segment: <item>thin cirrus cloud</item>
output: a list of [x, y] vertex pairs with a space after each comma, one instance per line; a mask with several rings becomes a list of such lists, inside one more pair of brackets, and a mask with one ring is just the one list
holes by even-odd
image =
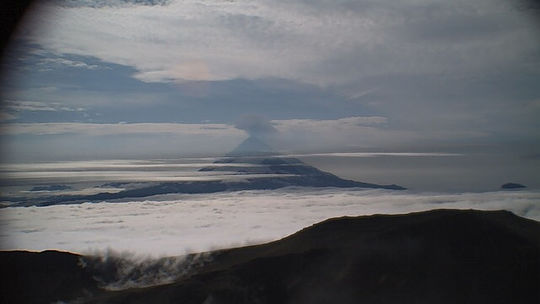
[[[234, 125], [227, 124], [203, 123], [199, 124], [192, 123], [188, 124], [182, 123], [118, 123], [114, 124], [80, 123], [15, 123], [1, 126], [0, 133], [14, 135], [18, 134], [47, 135], [71, 133], [85, 135], [106, 135], [136, 133], [146, 134], [157, 133], [212, 134], [216, 135], [223, 134], [235, 135], [244, 134], [242, 130], [249, 134], [270, 133], [278, 132], [307, 131], [318, 133], [335, 131], [341, 129], [347, 129], [352, 130], [356, 127], [366, 127], [383, 125], [387, 118], [374, 116], [364, 117], [350, 117], [332, 120], [299, 119], [285, 120], [275, 120], [267, 121], [260, 117], [249, 116]], [[52, 106], [32, 102], [14, 104], [13, 107], [34, 111], [45, 111], [64, 110], [61, 108], [57, 109]], [[65, 110], [78, 111], [83, 109], [65, 109]]]
[[229, 125], [221, 124], [185, 124], [163, 123], [130, 123], [104, 124], [82, 123], [18, 123], [0, 127], [0, 134], [19, 135], [25, 134], [30, 135], [46, 135], [73, 134], [94, 136], [105, 135], [138, 134], [155, 134], [159, 133], [170, 134], [213, 135], [242, 135], [240, 131]]
[[[12, 122], [20, 118], [21, 113], [41, 113], [68, 112], [84, 112], [86, 109], [83, 107], [75, 107], [71, 106], [58, 102], [48, 102], [32, 101], [10, 100], [4, 100], [2, 112], [0, 116], [0, 122], [6, 123], [7, 122]], [[1, 128], [6, 126], [0, 126]]]
[[70, 111], [68, 112], [77, 111], [84, 111], [85, 109], [81, 107], [77, 107], [77, 108], [66, 106], [60, 103], [56, 102], [49, 103], [36, 101], [23, 101], [5, 100], [4, 105], [8, 111], [20, 112], [21, 111], [50, 111], [54, 112], [61, 111]]
[[298, 128], [299, 129], [325, 128], [331, 129], [340, 128], [346, 129], [349, 128], [353, 128], [359, 126], [378, 126], [386, 124], [389, 120], [385, 117], [377, 116], [366, 116], [362, 117], [347, 117], [338, 119], [330, 120], [301, 119], [281, 120], [277, 120], [271, 121], [275, 127], [285, 131], [285, 130]]
[[[457, 140], [464, 137], [483, 139], [488, 135], [471, 131], [462, 133], [434, 131], [421, 134], [403, 130], [392, 130], [387, 128], [387, 118], [378, 116], [362, 116], [328, 120], [320, 119], [265, 120], [261, 117], [251, 116], [234, 124], [200, 123], [26, 123], [13, 123], [0, 125], [0, 135], [11, 139], [9, 147], [13, 156], [31, 159], [66, 157], [65, 153], [74, 153], [81, 154], [80, 149], [102, 157], [120, 157], [122, 153], [144, 157], [167, 154], [179, 156], [202, 155], [224, 155], [249, 136], [254, 136], [266, 142], [275, 152], [294, 154], [345, 151], [356, 151], [367, 148], [380, 147], [396, 148], [396, 145], [429, 140], [434, 141], [441, 137]], [[60, 147], [65, 147], [62, 152], [48, 153]], [[32, 142], [24, 139], [29, 137], [33, 138]], [[31, 151], [41, 151], [36, 154]]]
[[[202, 140], [220, 136], [229, 139], [231, 147], [239, 143], [247, 136], [254, 136], [263, 139], [277, 151], [288, 152], [306, 152], [327, 151], [369, 147], [376, 144], [383, 145], [399, 141], [406, 141], [418, 138], [418, 135], [402, 131], [391, 131], [385, 130], [386, 119], [382, 117], [350, 117], [332, 120], [299, 119], [287, 120], [272, 120], [268, 121], [261, 118], [252, 116], [239, 121], [235, 125], [227, 124], [203, 123], [199, 124], [171, 123], [117, 123], [113, 124], [79, 123], [16, 123], [0, 126], [0, 134], [11, 136], [31, 135], [41, 137], [45, 139], [49, 136], [62, 135], [77, 135], [83, 137], [133, 135], [144, 136], [161, 135], [198, 137]], [[148, 143], [143, 140], [139, 145], [143, 147]], [[317, 140], [322, 136], [328, 138], [323, 141]]]

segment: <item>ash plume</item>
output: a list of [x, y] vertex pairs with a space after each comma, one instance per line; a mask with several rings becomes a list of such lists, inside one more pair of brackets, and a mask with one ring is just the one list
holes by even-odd
[[268, 120], [263, 117], [256, 115], [249, 115], [243, 117], [236, 122], [235, 125], [236, 128], [243, 130], [251, 136], [260, 138], [269, 136], [278, 132], [274, 126]]

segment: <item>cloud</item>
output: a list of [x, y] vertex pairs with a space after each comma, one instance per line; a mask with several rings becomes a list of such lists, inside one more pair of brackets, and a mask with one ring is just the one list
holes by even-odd
[[540, 220], [539, 193], [534, 191], [438, 194], [347, 189], [283, 189], [275, 191], [248, 191], [203, 195], [174, 195], [145, 199], [137, 202], [111, 203], [91, 203], [43, 207], [9, 208], [0, 209], [3, 226], [0, 242], [1, 249], [28, 249], [33, 250], [56, 249], [83, 252], [112, 249], [156, 256], [182, 255], [186, 253], [265, 242], [282, 238], [303, 228], [328, 218], [347, 215], [392, 214], [443, 208], [494, 210], [504, 209], [534, 220]]
[[168, 123], [128, 123], [106, 124], [80, 123], [12, 123], [12, 124], [0, 126], [0, 133], [7, 135], [20, 135], [24, 134], [39, 135], [70, 134], [88, 135], [92, 136], [107, 135], [136, 134], [178, 134], [201, 135], [241, 135], [240, 131], [229, 125], [223, 124], [190, 124]]
[[35, 101], [6, 100], [3, 105], [9, 110], [17, 112], [26, 111], [48, 111], [52, 112], [65, 111], [71, 112], [78, 111], [76, 112], [85, 111], [85, 109], [81, 107], [73, 108], [75, 107], [65, 106], [60, 103], [54, 102], [50, 103]]
[[[13, 135], [22, 134], [47, 135], [71, 133], [86, 135], [139, 134], [164, 133], [207, 134], [232, 134], [236, 135], [241, 134], [239, 130], [243, 130], [252, 135], [258, 135], [273, 134], [277, 132], [288, 133], [307, 131], [317, 133], [339, 132], [345, 130], [355, 133], [359, 129], [375, 127], [387, 123], [387, 118], [374, 116], [366, 117], [350, 117], [331, 120], [298, 119], [282, 120], [275, 120], [269, 121], [260, 116], [253, 115], [242, 117], [234, 126], [227, 124], [214, 124], [210, 123], [196, 124], [168, 123], [119, 123], [115, 124], [79, 123], [17, 123], [1, 126], [0, 133]], [[47, 104], [39, 102], [18, 102], [10, 101], [6, 107], [19, 111], [82, 111], [83, 109], [66, 108], [56, 104]]]
[[[129, 103], [168, 105], [153, 113], [152, 120], [171, 120], [168, 108], [194, 110], [185, 116], [201, 121], [207, 119], [229, 123], [247, 112], [270, 118], [308, 118], [329, 119], [347, 115], [356, 116], [370, 114], [387, 118], [384, 135], [391, 129], [397, 145], [409, 140], [430, 138], [437, 140], [463, 138], [467, 141], [489, 138], [493, 141], [531, 141], [538, 137], [537, 119], [540, 109], [529, 105], [540, 97], [537, 82], [540, 70], [538, 30], [528, 9], [519, 9], [522, 5], [503, 0], [447, 1], [409, 0], [397, 2], [388, 0], [312, 1], [295, 0], [283, 2], [260, 0], [252, 1], [189, 0], [185, 1], [113, 1], [111, 6], [102, 1], [70, 1], [41, 4], [27, 25], [23, 25], [21, 39], [51, 57], [51, 64], [79, 67], [78, 72], [97, 73], [91, 77], [82, 77], [77, 81], [93, 88], [57, 93], [59, 99], [86, 105], [98, 104], [109, 109]], [[111, 81], [91, 68], [98, 62], [127, 74]], [[351, 127], [364, 135], [362, 142], [372, 145], [382, 129], [368, 124], [365, 128]], [[106, 121], [146, 121], [150, 115], [141, 116], [131, 111], [138, 119], [110, 118]], [[264, 87], [264, 83], [277, 79], [291, 87]], [[26, 96], [11, 99], [34, 100], [35, 92], [21, 90]], [[108, 111], [116, 116], [127, 116], [124, 111]], [[152, 92], [143, 96], [142, 87]], [[106, 94], [96, 93], [102, 86]], [[126, 86], [125, 75], [132, 77]], [[248, 86], [238, 85], [245, 79]], [[355, 137], [352, 131], [343, 135]], [[299, 122], [307, 129], [308, 122]]]
[[71, 60], [63, 58], [43, 58], [39, 63], [39, 65], [45, 66], [45, 69], [58, 66], [63, 66], [73, 68], [79, 68], [93, 70], [98, 69], [101, 67], [100, 66], [93, 64], [89, 64], [81, 61]]
[[278, 120], [273, 120], [272, 123], [275, 127], [284, 132], [288, 131], [291, 129], [303, 129], [312, 130], [316, 129], [318, 131], [322, 129], [348, 129], [357, 127], [378, 126], [386, 124], [388, 121], [386, 117], [376, 116], [356, 116], [354, 117], [348, 117], [331, 120], [302, 119]]
[[105, 251], [99, 251], [93, 252], [89, 255], [82, 258], [80, 262], [85, 269], [89, 269], [94, 274], [94, 278], [102, 288], [109, 290], [120, 290], [132, 288], [140, 288], [171, 283], [182, 277], [187, 276], [192, 274], [194, 270], [210, 262], [212, 258], [211, 254], [207, 253], [203, 253], [187, 256], [167, 257], [156, 259], [131, 252], [119, 252], [112, 249], [108, 249]]
[[[275, 77], [300, 80], [304, 82], [327, 85], [334, 84], [357, 84], [362, 78], [385, 74], [430, 74], [442, 71], [449, 73], [489, 69], [523, 60], [523, 52], [532, 51], [539, 46], [533, 38], [536, 33], [501, 0], [478, 0], [473, 2], [411, 1], [396, 3], [389, 1], [346, 1], [330, 5], [324, 2], [289, 1], [277, 4], [272, 1], [192, 1], [171, 1], [164, 7], [162, 1], [117, 1], [113, 3], [151, 4], [151, 6], [108, 7], [98, 10], [91, 7], [46, 7], [49, 14], [37, 19], [45, 25], [46, 32], [40, 27], [31, 28], [29, 38], [54, 52], [94, 56], [106, 61], [133, 66], [139, 71], [135, 76], [144, 81], [219, 80], [238, 78], [254, 79], [264, 77]], [[80, 1], [101, 7], [102, 1]], [[498, 52], [486, 53], [484, 49], [496, 47]], [[48, 20], [55, 20], [54, 28]], [[507, 18], [498, 18], [502, 13]]]
[[388, 118], [379, 116], [355, 116], [329, 120], [304, 119], [274, 120], [271, 123], [279, 133], [272, 137], [270, 144], [284, 151], [303, 153], [309, 153], [325, 151], [337, 152], [340, 151], [353, 151], [359, 149], [375, 147], [387, 147], [390, 145], [397, 145], [409, 142], [416, 142], [423, 137], [425, 139], [434, 137], [433, 135], [421, 134], [405, 131], [407, 130], [394, 130], [388, 128]]
[[[204, 123], [200, 124], [176, 123], [89, 123], [68, 122], [64, 123], [6, 123], [0, 124], [0, 133], [2, 142], [4, 160], [17, 162], [33, 160], [43, 160], [90, 159], [138, 157], [147, 158], [190, 156], [212, 156], [225, 155], [246, 138], [245, 132], [229, 124]], [[251, 131], [261, 135], [264, 129], [265, 135], [277, 135], [278, 132], [268, 133], [273, 127], [267, 123], [263, 124], [267, 130], [258, 125], [252, 123], [244, 125]], [[275, 148], [283, 148], [282, 145]]]
[[322, 153], [300, 154], [291, 154], [285, 156], [292, 157], [318, 157], [322, 156], [335, 157], [369, 157], [390, 156], [413, 157], [438, 156], [461, 156], [464, 154], [454, 153], [441, 153], [419, 152], [421, 153], [415, 152], [398, 152], [394, 153], [382, 152], [336, 152], [334, 153]]
[[271, 122], [267, 120], [260, 116], [254, 115], [251, 115], [243, 117], [235, 123], [235, 128], [246, 131], [249, 135], [254, 136], [264, 136], [273, 134], [278, 131], [274, 127]]
[[[0, 133], [9, 144], [5, 145], [12, 151], [4, 155], [17, 159], [21, 157], [49, 160], [53, 157], [71, 157], [70, 153], [80, 154], [84, 151], [102, 157], [121, 157], [119, 153], [126, 153], [132, 156], [135, 152], [140, 157], [155, 157], [166, 151], [167, 155], [174, 153], [178, 155], [213, 155], [226, 154], [246, 138], [246, 134], [261, 138], [277, 152], [295, 154], [333, 152], [355, 152], [367, 149], [395, 149], [402, 152], [426, 150], [420, 143], [427, 142], [436, 142], [441, 138], [454, 141], [457, 146], [473, 139], [480, 140], [487, 138], [486, 134], [466, 130], [462, 132], [438, 130], [428, 130], [422, 133], [391, 129], [387, 118], [379, 116], [358, 116], [324, 120], [309, 119], [267, 120], [258, 116], [245, 116], [235, 124], [199, 123], [91, 123], [68, 122], [64, 123], [8, 123], [0, 124]], [[25, 136], [33, 136], [33, 141], [24, 140]], [[51, 152], [62, 147], [62, 151]], [[38, 155], [30, 151], [41, 151]]]
[[[11, 136], [34, 135], [45, 137], [55, 135], [76, 135], [82, 138], [90, 136], [107, 136], [136, 135], [146, 137], [159, 134], [168, 134], [174, 136], [197, 136], [199, 140], [206, 140], [210, 143], [215, 142], [209, 139], [220, 136], [224, 139], [228, 138], [231, 147], [245, 139], [245, 131], [248, 135], [262, 138], [277, 151], [288, 152], [308, 153], [320, 151], [340, 152], [375, 146], [382, 146], [419, 139], [422, 135], [414, 134], [404, 131], [386, 130], [387, 118], [375, 116], [361, 117], [349, 117], [331, 120], [297, 119], [268, 121], [258, 116], [245, 116], [234, 125], [205, 123], [200, 124], [166, 123], [118, 123], [114, 124], [98, 123], [13, 123], [0, 125], [0, 134]], [[158, 146], [166, 146], [163, 142]], [[142, 139], [140, 145], [146, 142]], [[326, 138], [322, 142], [319, 138]]]
[[232, 150], [234, 146], [245, 138], [245, 133], [235, 128], [231, 125], [219, 124], [148, 123], [117, 123], [113, 124], [83, 123], [8, 123], [0, 124], [0, 132], [2, 143], [4, 161], [23, 162], [35, 160], [54, 161], [70, 159], [81, 160], [110, 158], [108, 159], [127, 158], [171, 158], [191, 156], [214, 156], [223, 155]]
[[70, 7], [90, 7], [94, 8], [113, 7], [145, 6], [164, 5], [169, 4], [170, 0], [54, 0], [55, 3], [61, 6]]

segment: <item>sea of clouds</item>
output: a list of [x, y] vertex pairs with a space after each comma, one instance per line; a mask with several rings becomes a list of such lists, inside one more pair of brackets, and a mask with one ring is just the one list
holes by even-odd
[[254, 244], [280, 239], [303, 228], [331, 217], [379, 214], [394, 214], [443, 208], [494, 210], [504, 209], [529, 219], [540, 220], [540, 191], [504, 191], [477, 193], [417, 193], [409, 191], [342, 189], [329, 188], [323, 189], [286, 188], [272, 191], [245, 191], [210, 194], [187, 195], [181, 194], [156, 196], [135, 201], [89, 203], [40, 207], [12, 207], [0, 209], [0, 250], [20, 249], [33, 250], [55, 249], [90, 254], [110, 251], [129, 252], [136, 255], [153, 257], [183, 255], [187, 253]]

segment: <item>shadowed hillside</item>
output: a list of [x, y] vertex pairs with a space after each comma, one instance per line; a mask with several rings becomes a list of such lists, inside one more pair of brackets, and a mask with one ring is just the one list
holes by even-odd
[[152, 287], [114, 291], [104, 291], [88, 278], [103, 276], [103, 269], [90, 257], [83, 258], [87, 267], [81, 269], [75, 255], [67, 253], [46, 253], [3, 252], [1, 258], [4, 277], [2, 295], [4, 303], [40, 303], [78, 298], [85, 303], [372, 303], [538, 303], [540, 296], [540, 223], [522, 218], [506, 211], [434, 210], [404, 215], [382, 215], [334, 218], [304, 229], [284, 239], [266, 244], [213, 252], [208, 263], [200, 265], [171, 283]]

